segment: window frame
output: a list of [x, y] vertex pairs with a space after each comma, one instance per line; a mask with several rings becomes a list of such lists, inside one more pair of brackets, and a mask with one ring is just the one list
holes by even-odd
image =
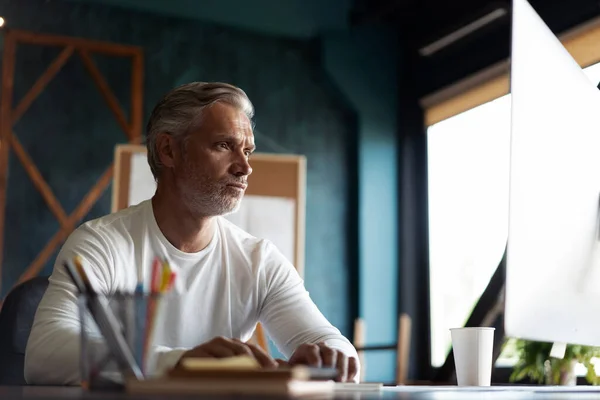
[[[510, 93], [509, 61], [505, 60], [494, 65], [484, 69], [420, 99], [419, 103], [423, 111], [425, 135], [430, 126]], [[580, 66], [584, 68], [600, 62], [600, 36], [600, 17], [596, 17], [557, 36], [566, 49]], [[507, 383], [512, 369], [508, 367], [495, 367], [493, 371], [494, 382]], [[431, 357], [429, 357], [431, 376], [435, 376], [441, 367], [434, 367], [431, 363]], [[429, 330], [428, 341], [428, 346], [431, 350], [431, 326], [427, 326]], [[585, 384], [585, 379], [579, 376], [577, 384]], [[429, 185], [426, 177], [425, 185]], [[428, 289], [430, 281], [426, 283]]]
[[[425, 123], [425, 128], [473, 108], [498, 98], [509, 93], [509, 63], [508, 59], [469, 76], [449, 86], [424, 97], [419, 100], [424, 111]], [[597, 44], [600, 40], [600, 16], [565, 33], [557, 36], [563, 45], [580, 66], [584, 68], [600, 62], [600, 49]]]

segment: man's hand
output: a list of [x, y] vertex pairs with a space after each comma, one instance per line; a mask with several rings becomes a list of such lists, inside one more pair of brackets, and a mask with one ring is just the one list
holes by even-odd
[[245, 343], [237, 339], [230, 339], [223, 337], [216, 337], [210, 341], [200, 345], [184, 353], [180, 359], [188, 358], [192, 357], [197, 358], [224, 358], [244, 355], [255, 358], [262, 368], [277, 368], [279, 364], [259, 347], [249, 343]]
[[338, 376], [337, 380], [341, 382], [345, 382], [353, 380], [357, 374], [358, 364], [356, 358], [352, 357], [348, 357], [340, 351], [335, 350], [322, 343], [317, 344], [304, 344], [298, 347], [289, 360], [289, 365], [298, 365], [300, 364], [315, 367], [337, 368], [338, 372]]

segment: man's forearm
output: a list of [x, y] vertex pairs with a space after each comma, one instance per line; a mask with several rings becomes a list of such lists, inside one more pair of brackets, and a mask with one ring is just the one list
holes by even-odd
[[29, 384], [44, 385], [80, 385], [80, 370], [79, 343], [80, 341], [78, 332], [65, 331], [58, 337], [54, 338], [49, 336], [30, 338], [25, 356], [24, 371], [24, 375], [25, 381]]

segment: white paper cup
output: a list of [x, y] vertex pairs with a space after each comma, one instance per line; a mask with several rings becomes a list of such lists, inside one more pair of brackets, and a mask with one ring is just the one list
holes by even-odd
[[495, 328], [485, 327], [467, 327], [463, 328], [450, 328], [458, 386], [491, 386], [492, 359], [494, 332]]

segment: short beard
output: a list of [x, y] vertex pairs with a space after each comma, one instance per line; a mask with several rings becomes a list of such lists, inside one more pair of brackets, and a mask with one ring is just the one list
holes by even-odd
[[195, 217], [210, 217], [227, 215], [238, 211], [241, 203], [241, 198], [236, 199], [232, 196], [225, 193], [226, 186], [214, 181], [206, 175], [193, 170], [186, 161], [182, 176], [176, 183], [178, 191], [185, 206]]

